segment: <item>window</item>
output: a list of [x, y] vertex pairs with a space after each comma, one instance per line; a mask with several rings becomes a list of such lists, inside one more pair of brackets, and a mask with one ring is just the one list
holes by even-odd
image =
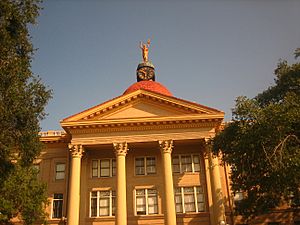
[[237, 203], [244, 199], [244, 195], [243, 192], [239, 191], [238, 193], [237, 191], [233, 197], [235, 203]]
[[90, 216], [93, 217], [112, 216], [116, 215], [115, 214], [115, 195], [116, 197], [115, 191], [111, 190], [105, 190], [101, 191], [94, 191], [90, 193]]
[[106, 160], [100, 160], [100, 177], [109, 177], [110, 175], [110, 160], [108, 159], [104, 159]]
[[53, 208], [52, 213], [52, 218], [54, 219], [58, 218], [62, 218], [63, 206], [63, 194], [59, 194], [61, 193], [57, 194], [54, 194], [53, 201], [52, 210]]
[[40, 164], [34, 164], [33, 163], [32, 168], [39, 173], [40, 171]]
[[92, 160], [92, 177], [98, 177], [98, 160]]
[[135, 174], [138, 175], [145, 175], [156, 174], [156, 158], [154, 157], [137, 157], [139, 158], [135, 158]]
[[33, 172], [38, 176], [36, 177], [40, 177], [40, 164], [33, 164], [32, 167]]
[[158, 210], [157, 191], [154, 189], [136, 189], [135, 193], [136, 199], [136, 215], [145, 215], [158, 214]]
[[199, 172], [200, 170], [200, 156], [198, 155], [194, 155], [191, 154], [187, 155], [174, 155], [172, 158], [172, 165], [173, 173], [177, 173], [192, 172]]
[[65, 178], [65, 163], [56, 163], [56, 174], [55, 176], [56, 180], [61, 180]]
[[110, 177], [115, 176], [116, 172], [116, 160], [114, 159], [102, 159], [98, 160], [92, 160], [92, 177]]
[[202, 187], [198, 186], [193, 186], [195, 187], [181, 187], [175, 188], [175, 196], [176, 212], [179, 213], [200, 212], [206, 211], [205, 210], [205, 204], [203, 191]]

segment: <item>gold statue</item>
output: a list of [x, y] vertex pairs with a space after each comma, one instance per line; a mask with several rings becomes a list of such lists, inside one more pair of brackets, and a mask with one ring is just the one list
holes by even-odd
[[150, 39], [148, 39], [147, 42], [147, 44], [145, 44], [141, 42], [140, 43], [140, 49], [142, 50], [142, 54], [143, 60], [144, 62], [148, 62], [148, 53], [150, 45]]

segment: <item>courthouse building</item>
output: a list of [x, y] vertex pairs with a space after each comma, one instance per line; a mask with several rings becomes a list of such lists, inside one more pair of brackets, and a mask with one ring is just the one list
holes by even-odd
[[64, 131], [55, 131], [41, 132], [41, 140], [45, 145], [40, 158], [36, 160], [36, 166], [39, 167], [41, 179], [47, 182], [50, 203], [47, 209], [49, 216], [48, 224], [91, 225], [136, 225], [141, 224], [164, 225], [207, 225], [232, 224], [232, 200], [230, 192], [228, 177], [228, 168], [221, 166], [218, 159], [213, 157], [207, 147], [206, 142], [217, 133], [222, 125], [224, 115], [222, 111], [176, 97], [165, 87], [155, 80], [155, 69], [145, 56], [143, 62], [137, 66], [137, 82], [131, 85], [119, 96], [62, 120], [61, 125]]

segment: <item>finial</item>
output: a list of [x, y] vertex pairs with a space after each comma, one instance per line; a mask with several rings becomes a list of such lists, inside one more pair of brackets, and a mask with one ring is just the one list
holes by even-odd
[[144, 62], [148, 62], [148, 55], [150, 44], [150, 39], [148, 39], [146, 44], [141, 41], [140, 42], [140, 49], [142, 50], [142, 54], [143, 60]]

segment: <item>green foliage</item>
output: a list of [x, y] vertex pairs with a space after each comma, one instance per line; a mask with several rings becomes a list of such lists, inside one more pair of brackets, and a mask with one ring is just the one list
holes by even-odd
[[28, 29], [28, 25], [34, 24], [39, 11], [39, 0], [0, 0], [0, 122], [0, 223], [8, 223], [11, 218], [17, 216], [21, 219], [23, 219], [25, 224], [30, 224], [34, 221], [44, 216], [42, 207], [46, 204], [45, 197], [45, 186], [36, 180], [36, 173], [32, 173], [30, 169], [34, 159], [39, 155], [41, 149], [41, 145], [39, 141], [38, 132], [40, 131], [39, 120], [45, 116], [44, 108], [52, 93], [46, 88], [38, 77], [35, 77], [31, 70], [31, 61], [33, 56], [34, 50], [30, 40]]
[[296, 58], [300, 57], [300, 48], [297, 48], [295, 51], [294, 56], [295, 54], [295, 58]]
[[0, 199], [0, 205], [3, 206], [3, 210], [0, 215], [0, 221], [7, 221], [11, 218], [21, 213], [25, 224], [31, 224], [37, 220], [37, 218], [43, 218], [45, 215], [44, 208], [43, 204], [36, 204], [42, 202], [47, 204], [47, 198], [44, 193], [46, 187], [45, 184], [41, 184], [37, 177], [38, 172], [33, 168], [23, 168], [17, 165], [11, 174], [10, 172], [8, 179], [6, 179], [2, 187], [2, 195]]
[[272, 208], [279, 206], [285, 201], [290, 203], [291, 207], [298, 207], [300, 198], [299, 188], [300, 186], [300, 62], [289, 66], [286, 61], [279, 63], [275, 73], [275, 85], [270, 87], [253, 99], [249, 99], [245, 97], [238, 97], [233, 112], [233, 121], [225, 126], [225, 129], [216, 136], [213, 141], [213, 150], [215, 154], [222, 152], [223, 161], [231, 166], [231, 173], [232, 187], [234, 192], [243, 192], [246, 196], [236, 206], [236, 212], [246, 217], [250, 217], [268, 212]]

